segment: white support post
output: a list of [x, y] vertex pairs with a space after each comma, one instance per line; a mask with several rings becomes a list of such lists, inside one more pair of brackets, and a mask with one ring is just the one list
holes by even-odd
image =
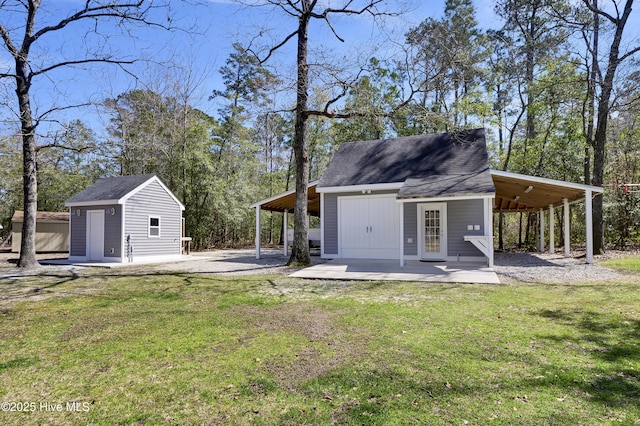
[[539, 252], [543, 253], [545, 252], [544, 235], [544, 227], [545, 229], [544, 220], [545, 222], [544, 214], [544, 210], [540, 207], [539, 214], [539, 238], [540, 236], [539, 243]]
[[592, 211], [592, 190], [588, 188], [585, 192], [585, 209], [586, 215], [585, 219], [586, 231], [586, 261], [589, 265], [593, 263], [593, 234]]
[[261, 226], [260, 222], [261, 210], [260, 205], [256, 206], [256, 235], [255, 239], [256, 249], [256, 259], [260, 259], [260, 253], [261, 239], [260, 234]]
[[563, 201], [564, 228], [564, 257], [566, 258], [570, 257], [570, 212], [569, 201], [565, 198]]
[[324, 210], [323, 212], [324, 206], [324, 192], [320, 193], [320, 224], [321, 240], [320, 238], [321, 244], [321, 258], [324, 258], [325, 253], [324, 232]]
[[494, 264], [493, 232], [493, 210], [494, 198], [483, 198], [484, 210], [484, 234], [488, 239], [489, 248], [488, 261], [488, 265], [491, 269]]
[[400, 221], [399, 219], [400, 224], [399, 228], [400, 238], [400, 267], [404, 267], [404, 211], [405, 203], [401, 201], [400, 206]]
[[552, 254], [555, 252], [555, 225], [554, 208], [552, 204], [550, 204], [549, 207], [549, 253]]
[[289, 256], [288, 249], [288, 209], [285, 209], [283, 215], [283, 219], [284, 239], [284, 255], [285, 257]]

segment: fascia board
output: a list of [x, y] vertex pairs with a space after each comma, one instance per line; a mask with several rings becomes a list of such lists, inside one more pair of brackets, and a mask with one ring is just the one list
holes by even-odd
[[114, 205], [123, 204], [120, 200], [114, 199], [112, 200], [100, 200], [86, 201], [66, 203], [65, 204], [66, 207], [80, 207], [93, 206], [110, 205]]
[[[250, 208], [255, 208], [278, 199], [294, 194], [297, 191], [294, 189], [276, 195], [269, 198], [258, 201], [250, 205]], [[310, 182], [307, 187], [310, 188], [317, 185], [319, 182], [319, 180], [315, 180], [317, 181]], [[316, 187], [316, 192], [319, 192], [317, 188]]]
[[482, 199], [491, 199], [495, 197], [495, 193], [487, 193], [483, 194], [475, 194], [442, 196], [434, 197], [407, 198], [396, 199], [398, 203], [421, 202], [433, 202], [454, 201], [459, 200]]
[[490, 169], [491, 176], [492, 175], [509, 178], [518, 179], [544, 184], [552, 185], [575, 189], [584, 191], [589, 190], [600, 193], [604, 193], [604, 188], [596, 186], [575, 183], [534, 176], [515, 173], [511, 172], [501, 171]]
[[401, 189], [405, 182], [395, 182], [393, 183], [370, 184], [358, 185], [341, 186], [323, 187], [317, 187], [315, 192], [322, 193], [331, 193], [354, 192], [369, 191], [392, 190], [397, 190]]

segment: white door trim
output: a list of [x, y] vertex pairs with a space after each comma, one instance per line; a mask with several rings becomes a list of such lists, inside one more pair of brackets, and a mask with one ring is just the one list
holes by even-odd
[[[437, 202], [439, 203], [420, 203], [417, 210], [418, 218], [417, 223], [419, 227], [418, 234], [419, 243], [418, 248], [418, 254], [421, 260], [446, 260], [448, 253], [447, 242], [448, 238], [447, 229], [447, 203]], [[439, 225], [440, 229], [440, 251], [436, 253], [425, 252], [425, 210], [440, 210], [440, 221]]]

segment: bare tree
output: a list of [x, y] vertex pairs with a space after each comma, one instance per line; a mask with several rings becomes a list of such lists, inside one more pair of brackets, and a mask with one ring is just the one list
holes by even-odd
[[[154, 21], [151, 15], [154, 10], [163, 7], [149, 0], [117, 1], [106, 1], [88, 0], [82, 3], [79, 9], [61, 13], [58, 4], [52, 4], [50, 11], [41, 6], [41, 0], [0, 0], [0, 34], [6, 50], [12, 57], [15, 63], [14, 69], [0, 72], [0, 79], [14, 79], [23, 150], [23, 167], [24, 219], [20, 257], [18, 265], [22, 267], [33, 267], [38, 265], [35, 253], [35, 221], [37, 205], [36, 155], [37, 151], [36, 128], [51, 113], [72, 107], [71, 105], [57, 105], [41, 114], [35, 114], [32, 105], [32, 94], [34, 78], [46, 76], [54, 80], [53, 74], [62, 69], [86, 67], [96, 64], [109, 64], [121, 66], [134, 63], [135, 59], [125, 59], [113, 56], [109, 43], [109, 34], [116, 29], [128, 36], [129, 26], [168, 28], [169, 19]], [[50, 55], [44, 58], [31, 58], [36, 47], [46, 52], [46, 40], [66, 34], [74, 38], [71, 28], [85, 23], [90, 25], [86, 34], [88, 39], [94, 36], [102, 38], [104, 44], [94, 50], [76, 51], [67, 48], [62, 55]], [[102, 23], [109, 25], [103, 29]]]
[[[310, 109], [308, 105], [310, 82], [310, 66], [308, 62], [309, 40], [308, 28], [311, 21], [315, 20], [324, 22], [338, 41], [344, 42], [332, 23], [333, 17], [341, 16], [367, 15], [375, 17], [389, 14], [378, 8], [386, 3], [381, 0], [343, 0], [339, 2], [327, 3], [316, 0], [266, 0], [264, 3], [282, 11], [288, 16], [297, 21], [295, 28], [270, 49], [260, 60], [263, 64], [276, 52], [293, 39], [297, 40], [296, 62], [297, 66], [295, 121], [293, 147], [296, 170], [296, 193], [294, 211], [294, 238], [291, 255], [288, 264], [293, 265], [307, 265], [311, 263], [308, 244], [307, 203], [310, 159], [306, 131], [306, 123], [310, 116], [321, 116], [329, 118], [349, 118], [354, 113], [340, 112], [336, 110], [338, 101], [347, 95], [349, 89], [356, 80], [336, 82], [340, 88], [339, 93], [326, 102], [323, 109], [317, 110]], [[330, 6], [336, 3], [340, 6]]]
[[[600, 93], [596, 96], [597, 108], [595, 133], [592, 140], [593, 152], [593, 164], [592, 185], [602, 185], [604, 180], [605, 150], [607, 135], [608, 122], [611, 110], [614, 82], [618, 68], [624, 61], [640, 51], [640, 46], [629, 47], [625, 52], [620, 50], [624, 30], [632, 10], [634, 0], [625, 0], [623, 9], [618, 6], [621, 1], [613, 1], [614, 14], [609, 13], [603, 8], [599, 8], [596, 0], [582, 0], [586, 7], [592, 12], [612, 24], [613, 34], [609, 48], [607, 66], [598, 68], [606, 70], [600, 84]], [[603, 196], [599, 195], [594, 198], [593, 207], [593, 236], [595, 253], [601, 253], [604, 249], [603, 216]], [[594, 36], [594, 51], [598, 41], [597, 32]], [[593, 69], [599, 66], [594, 63]]]

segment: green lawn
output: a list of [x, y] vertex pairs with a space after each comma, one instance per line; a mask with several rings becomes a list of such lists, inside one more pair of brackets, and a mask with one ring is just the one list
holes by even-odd
[[[24, 412], [0, 412], [0, 424], [175, 424], [286, 425], [523, 424], [640, 424], [640, 275], [621, 282], [556, 285], [541, 284], [495, 285], [307, 281], [267, 275], [227, 278], [214, 275], [181, 274], [125, 275], [121, 272], [100, 272], [96, 275], [48, 277], [0, 282], [0, 293], [24, 296], [45, 295], [44, 300], [27, 300], [0, 307], [0, 403]], [[77, 411], [67, 411], [66, 403], [77, 402]]]

